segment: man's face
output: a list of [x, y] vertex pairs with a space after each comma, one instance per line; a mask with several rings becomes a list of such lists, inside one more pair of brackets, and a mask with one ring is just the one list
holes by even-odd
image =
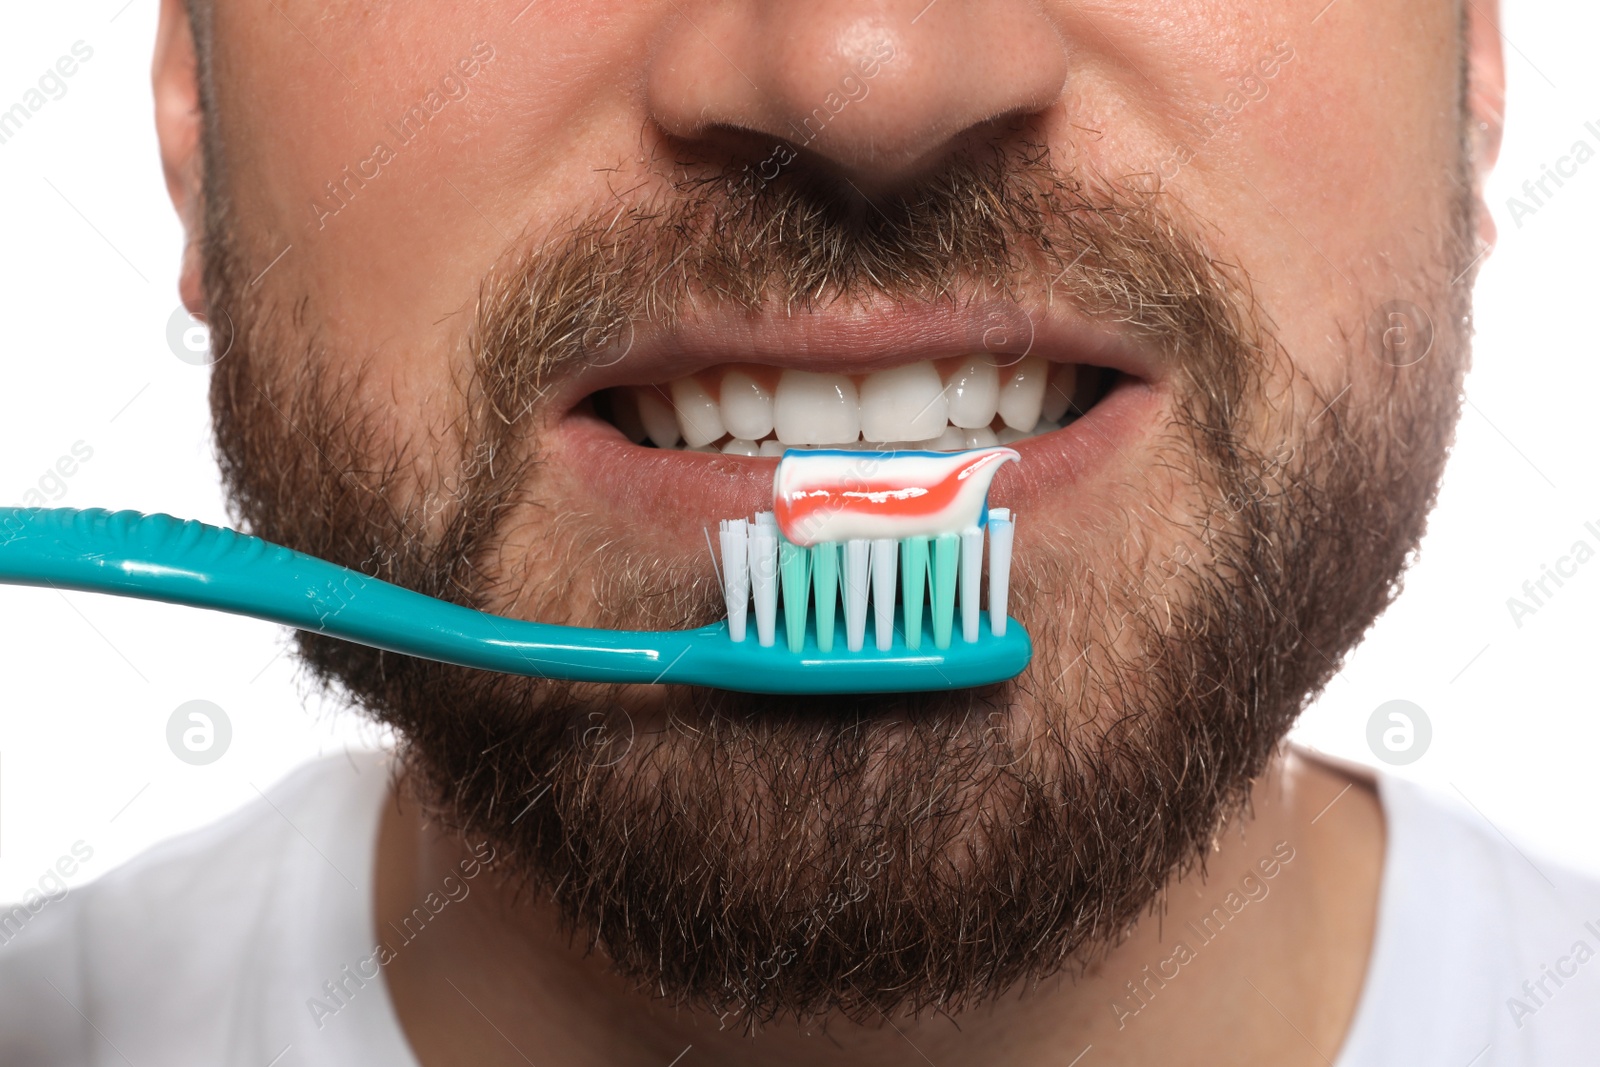
[[[1231, 816], [1296, 714], [1384, 604], [1422, 525], [1450, 436], [1464, 356], [1473, 226], [1460, 12], [1452, 3], [828, 3], [278, 2], [220, 4], [210, 18], [204, 269], [185, 288], [235, 335], [212, 391], [224, 472], [241, 520], [261, 535], [496, 614], [583, 625], [679, 629], [717, 617], [707, 527], [768, 506], [774, 462], [719, 434], [715, 454], [637, 442], [640, 392], [669, 396], [690, 375], [730, 422], [736, 370], [772, 391], [779, 440], [912, 403], [916, 379], [991, 364], [1003, 392], [1024, 368], [1062, 384], [1063, 429], [1026, 414], [1020, 462], [998, 475], [992, 499], [1019, 514], [1014, 611], [1035, 638], [1034, 662], [1015, 682], [969, 693], [809, 703], [650, 687], [567, 686], [440, 667], [304, 636], [312, 667], [401, 731], [418, 777], [448, 819], [495, 838], [512, 865], [648, 987], [750, 1015], [965, 1002], [1087, 955], [1120, 933]], [[823, 379], [842, 375], [860, 404], [843, 415]]]

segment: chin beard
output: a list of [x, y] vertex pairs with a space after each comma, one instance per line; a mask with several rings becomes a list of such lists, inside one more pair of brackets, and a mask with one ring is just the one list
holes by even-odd
[[[412, 788], [438, 820], [495, 846], [498, 867], [526, 891], [553, 900], [568, 928], [646, 990], [745, 1024], [834, 1013], [853, 1019], [932, 1008], [956, 1012], [1025, 982], [1083, 965], [1114, 944], [1240, 811], [1288, 727], [1391, 598], [1424, 528], [1455, 421], [1466, 339], [1441, 336], [1423, 365], [1376, 370], [1363, 350], [1348, 354], [1353, 394], [1384, 398], [1366, 410], [1301, 393], [1322, 416], [1290, 420], [1282, 440], [1249, 442], [1243, 428], [1271, 422], [1264, 381], [1294, 367], [1256, 320], [1242, 284], [1200, 252], [1147, 198], [1131, 202], [1066, 181], [1038, 157], [958, 174], [917, 204], [971, 244], [954, 256], [918, 245], [917, 228], [846, 229], [813, 186], [775, 183], [748, 202], [702, 184], [616, 228], [611, 212], [485, 281], [472, 378], [461, 388], [458, 454], [522, 457], [472, 474], [447, 509], [429, 509], [411, 461], [382, 417], [363, 418], [360, 374], [343, 373], [258, 292], [215, 215], [207, 243], [207, 292], [238, 326], [233, 352], [216, 365], [212, 399], [223, 474], [239, 524], [258, 535], [444, 599], [496, 611], [493, 561], [516, 503], [538, 498], [537, 440], [492, 413], [510, 410], [572, 358], [547, 335], [582, 336], [672, 306], [670, 287], [727, 274], [745, 279], [744, 304], [830, 285], [845, 295], [891, 281], [898, 296], [936, 291], [952, 260], [971, 277], [1015, 273], [1018, 246], [1035, 251], [1076, 300], [1102, 316], [1162, 309], [1163, 321], [1133, 324], [1181, 356], [1176, 416], [1161, 438], [1162, 471], [1184, 494], [1170, 515], [1141, 511], [1086, 546], [1058, 529], [1019, 535], [1012, 604], [1035, 640], [1035, 660], [1016, 682], [964, 692], [818, 700], [554, 683], [445, 666], [300, 632], [299, 651], [316, 679], [398, 732]], [[655, 570], [618, 552], [590, 624], [643, 626], [710, 621], [714, 598], [703, 575]], [[557, 581], [529, 595], [528, 617], [567, 617], [570, 590]], [[1426, 283], [1441, 323], [1465, 323], [1465, 288]], [[761, 244], [762, 223], [811, 217], [814, 229]], [[973, 204], [1019, 204], [1015, 218], [972, 218]], [[1454, 245], [1438, 272], [1448, 278], [1467, 256]], [[550, 534], [549, 575], [569, 547]]]

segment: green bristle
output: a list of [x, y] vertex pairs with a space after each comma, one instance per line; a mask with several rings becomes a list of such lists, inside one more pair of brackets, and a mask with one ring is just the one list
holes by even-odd
[[903, 627], [906, 646], [913, 651], [919, 649], [922, 630], [923, 605], [927, 582], [929, 546], [930, 538], [925, 535], [901, 539], [901, 592], [903, 607]]
[[942, 533], [934, 541], [934, 557], [932, 571], [932, 608], [934, 640], [937, 649], [944, 650], [950, 646], [957, 587], [957, 579], [960, 537], [953, 533]]
[[833, 646], [835, 611], [839, 597], [839, 546], [835, 543], [823, 543], [812, 546], [810, 553], [816, 604], [816, 626], [818, 646], [821, 651], [830, 652]]
[[810, 555], [806, 549], [794, 545], [785, 539], [779, 538], [779, 569], [783, 600], [783, 612], [789, 651], [797, 653], [803, 649], [806, 630], [807, 608], [810, 597]]

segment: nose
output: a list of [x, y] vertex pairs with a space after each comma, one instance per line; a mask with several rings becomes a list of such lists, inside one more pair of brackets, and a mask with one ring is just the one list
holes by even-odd
[[831, 162], [848, 176], [869, 185], [890, 185], [936, 163], [968, 132], [996, 120], [1043, 111], [1060, 97], [1067, 77], [1066, 41], [1037, 3], [1026, 0], [711, 0], [703, 3], [675, 0], [648, 71], [648, 98], [653, 120], [671, 136], [710, 141], [731, 134], [780, 140]]

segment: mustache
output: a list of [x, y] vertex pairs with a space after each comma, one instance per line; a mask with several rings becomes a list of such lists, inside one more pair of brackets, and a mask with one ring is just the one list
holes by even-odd
[[773, 179], [738, 163], [676, 180], [661, 179], [652, 194], [558, 224], [551, 238], [526, 252], [509, 252], [481, 284], [472, 341], [493, 407], [507, 420], [536, 403], [547, 383], [590, 361], [612, 362], [642, 325], [670, 328], [692, 309], [810, 313], [839, 301], [958, 302], [979, 295], [1017, 302], [1064, 300], [1092, 319], [1113, 324], [1137, 341], [1181, 358], [1223, 401], [1239, 397], [1248, 383], [1236, 356], [1255, 347], [1248, 291], [1230, 267], [1212, 260], [1150, 174], [1114, 180], [1057, 169], [1045, 145], [1010, 141], [961, 154], [887, 195], [868, 198], [848, 181], [797, 158]]

